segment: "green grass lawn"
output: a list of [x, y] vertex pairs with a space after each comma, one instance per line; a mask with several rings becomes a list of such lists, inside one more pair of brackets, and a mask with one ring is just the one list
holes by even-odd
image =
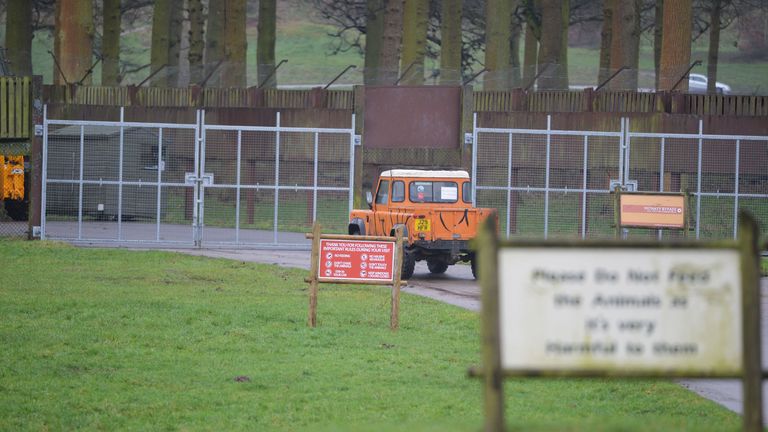
[[[416, 296], [402, 295], [400, 332], [388, 331], [389, 292], [386, 288], [322, 285], [319, 300], [319, 327], [313, 330], [306, 327], [307, 291], [304, 271], [233, 261], [209, 259], [162, 252], [80, 249], [56, 243], [0, 240], [0, 261], [6, 269], [0, 289], [0, 430], [145, 429], [217, 430], [387, 430], [476, 431], [482, 423], [481, 383], [465, 376], [466, 367], [480, 361], [477, 314]], [[505, 383], [508, 425], [530, 430], [736, 430], [740, 424], [739, 416], [666, 380], [510, 380]]]

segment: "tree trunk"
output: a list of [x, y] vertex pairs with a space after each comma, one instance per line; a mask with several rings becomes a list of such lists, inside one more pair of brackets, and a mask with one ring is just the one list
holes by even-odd
[[603, 0], [603, 18], [601, 34], [600, 54], [598, 78], [598, 85], [599, 85], [606, 81], [611, 75], [613, 71], [611, 71], [611, 51], [613, 27], [613, 13], [616, 0]]
[[429, 0], [407, 0], [404, 5], [402, 46], [403, 46], [401, 69], [404, 75], [401, 81], [402, 84], [411, 85], [424, 85], [424, 60], [426, 53], [427, 23], [429, 12]]
[[707, 72], [707, 77], [708, 81], [707, 88], [707, 93], [717, 93], [716, 87], [717, 71], [719, 52], [721, 17], [721, 11], [722, 7], [721, 0], [711, 0], [710, 21], [710, 33], [708, 53]]
[[121, 23], [121, 0], [104, 0], [103, 6], [102, 55], [102, 59], [101, 82], [102, 86], [118, 86], [121, 80], [119, 73], [119, 59], [120, 45]]
[[622, 67], [629, 68], [612, 80], [610, 87], [615, 89], [630, 90], [636, 90], [638, 82], [640, 27], [639, 0], [617, 0], [613, 11], [612, 36], [610, 61], [612, 70], [616, 71]]
[[[678, 0], [674, 1], [665, 1], [663, 11], [663, 26], [662, 49], [660, 67], [660, 80], [659, 87], [663, 90], [671, 90], [689, 66], [691, 54], [692, 7], [691, 0]], [[684, 78], [675, 89], [684, 92], [688, 90], [688, 82]]]
[[[246, 32], [246, 0], [227, 0], [226, 6], [225, 23], [225, 66], [222, 71], [223, 87], [246, 87], [246, 53], [247, 49]], [[274, 58], [274, 48], [273, 50], [273, 60]]]
[[184, 0], [170, 0], [169, 23], [168, 52], [168, 64], [166, 73], [168, 86], [174, 87], [178, 86], [179, 80], [180, 50], [181, 52], [182, 31], [184, 16], [183, 17], [184, 7]]
[[265, 88], [275, 88], [277, 85], [277, 78], [275, 72], [276, 15], [276, 4], [275, 0], [259, 0], [259, 7], [257, 49], [257, 62], [258, 84]]
[[539, 55], [539, 68], [541, 75], [539, 81], [539, 89], [557, 89], [564, 90], [568, 88], [567, 60], [567, 33], [569, 5], [569, 0], [541, 0], [542, 13], [541, 36], [541, 47]]
[[7, 5], [6, 18], [5, 46], [7, 50], [7, 57], [10, 64], [10, 70], [14, 75], [21, 76], [32, 76], [31, 46], [32, 40], [32, 2], [28, 0], [9, 0]]
[[367, 0], [366, 3], [367, 8], [366, 25], [365, 52], [365, 56], [364, 85], [374, 85], [379, 83], [378, 63], [380, 54], [382, 33], [383, 33], [384, 0]]
[[523, 74], [522, 83], [523, 87], [531, 86], [537, 71], [538, 49], [538, 41], [531, 26], [527, 23], [525, 26], [525, 37], [523, 69]]
[[655, 83], [655, 88], [658, 92], [659, 86], [661, 51], [662, 47], [663, 9], [664, 0], [655, 0], [654, 37], [654, 61]]
[[151, 81], [151, 86], [164, 87], [168, 85], [168, 77], [169, 51], [171, 4], [171, 0], [156, 0], [153, 11], [150, 65], [150, 73], [155, 74]]
[[203, 8], [201, 0], [188, 0], [188, 11], [190, 24], [189, 31], [189, 47], [188, 58], [190, 70], [190, 84], [199, 84], [204, 77], [203, 64], [204, 40], [204, 20]]
[[399, 76], [399, 63], [402, 31], [403, 27], [403, 0], [386, 0], [386, 8], [384, 18], [382, 44], [380, 52], [379, 65], [381, 80], [381, 84], [387, 85], [391, 85], [395, 83]]
[[[218, 63], [223, 60], [225, 55], [224, 46], [225, 4], [225, 0], [210, 0], [208, 4], [208, 12], [205, 35], [205, 70], [206, 76], [211, 74], [209, 79], [206, 84], [207, 87], [217, 87], [220, 82], [219, 77], [221, 73], [221, 67]], [[218, 65], [219, 69], [214, 71]]]
[[509, 76], [511, 88], [519, 88], [521, 85], [521, 75], [520, 50], [521, 26], [525, 25], [514, 18], [514, 10], [517, 5], [513, 5], [511, 20], [511, 32], [509, 44], [510, 58], [509, 66], [510, 70], [510, 74]]
[[92, 0], [59, 0], [57, 4], [54, 43], [54, 54], [62, 71], [54, 66], [54, 84], [76, 83], [82, 80], [83, 84], [90, 85], [92, 76], [86, 75], [92, 63], [92, 44], [94, 32]]
[[441, 33], [440, 62], [440, 83], [444, 85], [457, 85], [461, 84], [461, 54], [462, 50], [461, 41], [461, 36], [462, 4], [461, 0], [442, 0], [442, 9], [440, 33]]
[[486, 28], [485, 37], [485, 66], [488, 70], [483, 79], [483, 86], [485, 90], [505, 90], [510, 88], [509, 70], [510, 60], [510, 47], [512, 2], [505, 0], [486, 0], [485, 11]]

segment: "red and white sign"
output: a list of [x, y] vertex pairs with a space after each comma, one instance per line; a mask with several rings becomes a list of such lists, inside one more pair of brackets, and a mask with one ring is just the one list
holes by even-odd
[[363, 281], [393, 281], [394, 257], [395, 243], [382, 241], [341, 240], [325, 239], [320, 239], [320, 246], [318, 280], [337, 279]]

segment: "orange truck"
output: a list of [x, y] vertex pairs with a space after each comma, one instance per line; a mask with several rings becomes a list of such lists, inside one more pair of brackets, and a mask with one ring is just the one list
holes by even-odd
[[472, 188], [468, 172], [460, 170], [435, 170], [393, 169], [382, 173], [378, 180], [375, 197], [367, 191], [368, 210], [352, 210], [348, 228], [349, 235], [393, 236], [397, 228], [403, 227], [405, 242], [402, 271], [402, 279], [412, 277], [416, 261], [426, 260], [430, 272], [437, 274], [444, 273], [450, 265], [460, 262], [469, 262], [476, 278], [476, 257], [470, 246], [470, 242], [476, 235], [480, 224], [488, 217], [497, 217], [495, 209], [475, 208], [472, 203]]
[[24, 156], [6, 156], [0, 155], [0, 199], [3, 203], [7, 214], [14, 220], [26, 220], [27, 214], [27, 203], [25, 200], [25, 187]]

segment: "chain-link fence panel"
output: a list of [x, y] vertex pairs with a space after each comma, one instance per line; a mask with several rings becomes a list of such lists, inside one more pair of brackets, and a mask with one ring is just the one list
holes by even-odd
[[476, 128], [474, 137], [473, 174], [478, 206], [495, 208], [499, 211], [500, 233], [507, 238], [572, 238], [603, 237], [612, 235], [613, 210], [609, 195], [610, 178], [618, 178], [621, 133], [510, 129]]
[[186, 210], [192, 206], [191, 186], [185, 183], [185, 169], [194, 170], [196, 131], [196, 125], [171, 125], [118, 122], [94, 122], [51, 120], [45, 119], [45, 142], [43, 196], [43, 234], [44, 238], [96, 242], [192, 242], [191, 219]]
[[213, 181], [203, 186], [204, 219], [203, 242], [260, 246], [287, 245], [307, 248], [309, 243], [304, 237], [316, 220], [322, 223], [324, 232], [345, 233], [352, 200], [353, 128], [343, 129], [280, 127], [276, 127], [257, 127], [205, 125], [204, 173], [213, 174]]
[[[682, 192], [689, 194], [688, 206], [691, 231], [688, 235], [703, 239], [715, 239], [732, 238], [736, 237], [739, 209], [745, 209], [751, 212], [764, 227], [768, 221], [768, 174], [764, 169], [768, 161], [768, 138], [752, 136], [723, 136], [702, 134], [668, 134], [631, 132], [627, 134], [628, 138], [627, 156], [630, 162], [626, 179], [637, 180], [639, 191]], [[636, 238], [650, 236], [661, 239], [680, 239], [686, 234], [679, 231], [665, 231], [631, 230], [629, 234]]]

